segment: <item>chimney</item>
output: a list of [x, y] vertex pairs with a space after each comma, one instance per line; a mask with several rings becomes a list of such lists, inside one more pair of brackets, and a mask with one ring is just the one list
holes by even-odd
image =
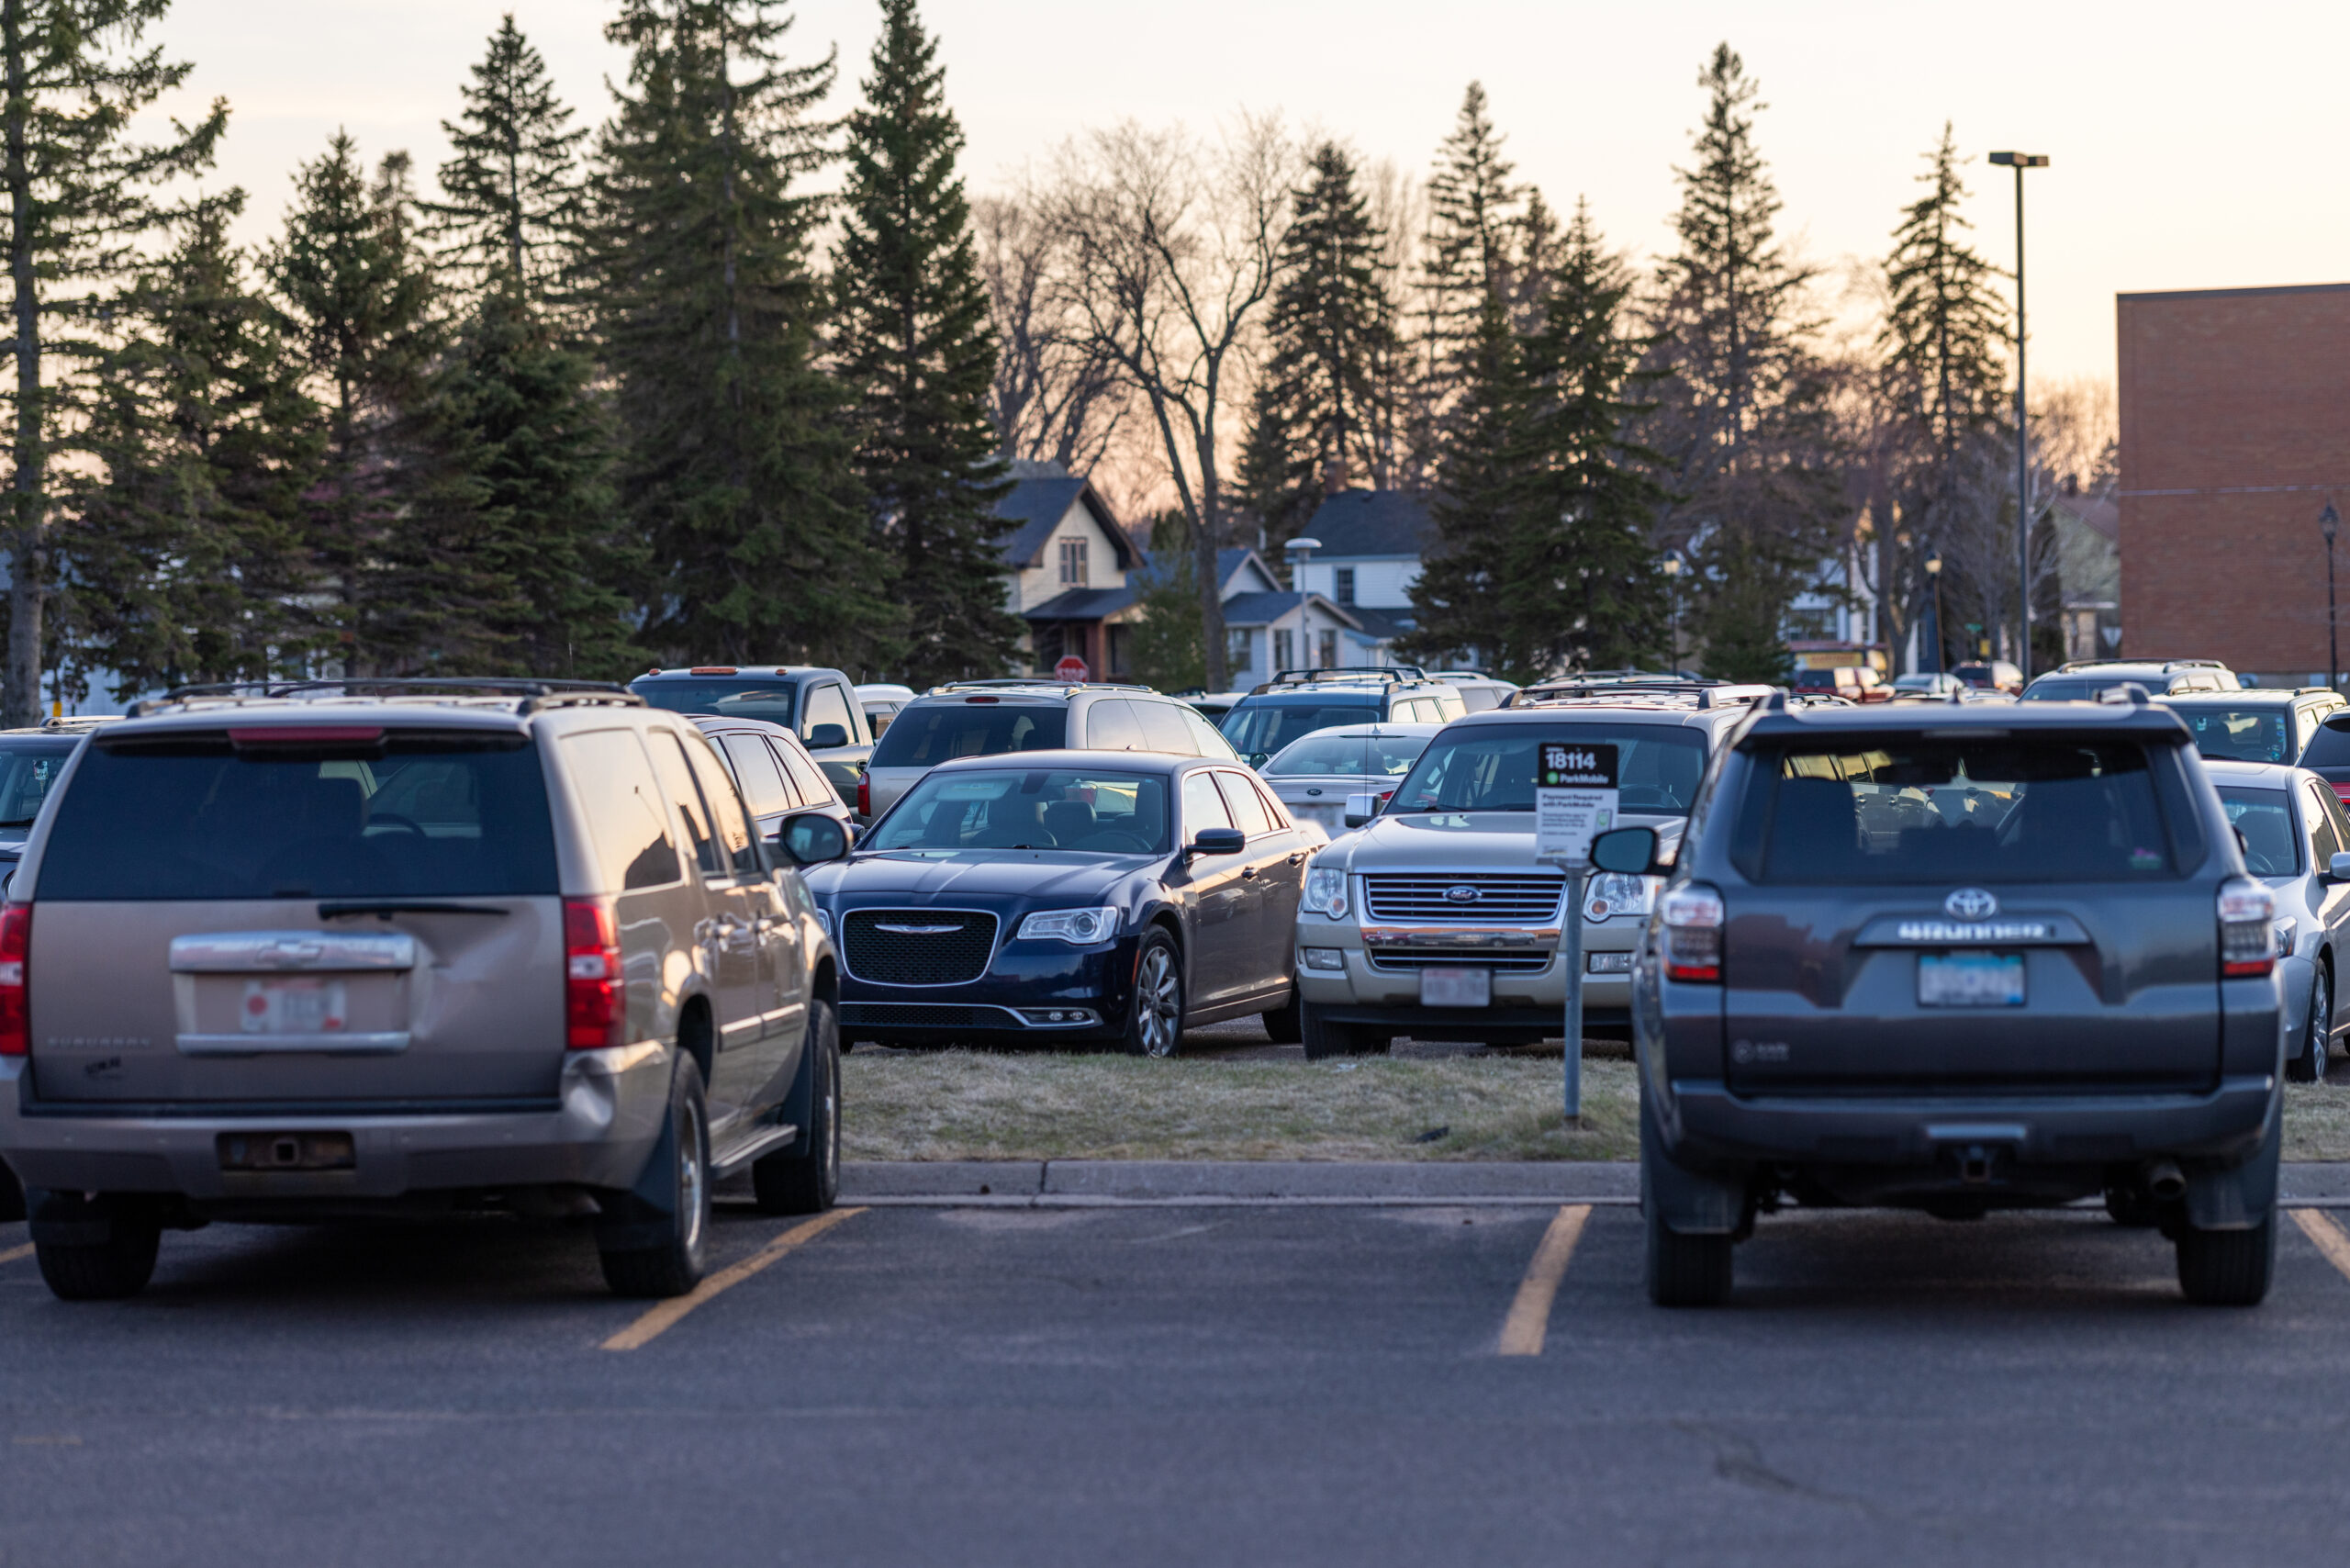
[[1334, 496], [1347, 489], [1348, 482], [1348, 469], [1346, 456], [1341, 453], [1326, 460], [1323, 468], [1323, 478], [1326, 496]]

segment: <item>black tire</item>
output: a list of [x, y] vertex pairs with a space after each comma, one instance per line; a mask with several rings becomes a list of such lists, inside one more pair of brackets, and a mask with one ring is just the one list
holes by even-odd
[[2320, 962], [2312, 985], [2309, 1014], [2300, 1053], [2287, 1063], [2287, 1076], [2289, 1081], [2304, 1082], [2323, 1082], [2330, 1065], [2330, 1018], [2332, 1004], [2330, 976], [2324, 965]]
[[[711, 1209], [709, 1131], [701, 1075], [695, 1058], [681, 1051], [673, 1078], [669, 1126], [651, 1159], [666, 1166], [666, 1204], [657, 1211], [649, 1205], [643, 1218], [666, 1232], [656, 1246], [602, 1247], [599, 1253], [605, 1280], [614, 1294], [626, 1297], [664, 1298], [688, 1294], [700, 1281], [706, 1263]], [[643, 1226], [632, 1225], [631, 1241], [639, 1242]]]
[[1300, 1033], [1307, 1060], [1319, 1060], [1360, 1054], [1359, 1040], [1362, 1032], [1355, 1026], [1328, 1021], [1315, 1005], [1300, 1002]]
[[2150, 1228], [2157, 1225], [2161, 1218], [2160, 1205], [2152, 1196], [2140, 1190], [2125, 1186], [2109, 1186], [2103, 1194], [2108, 1214], [2117, 1225], [2132, 1228]]
[[28, 1212], [23, 1189], [13, 1172], [4, 1162], [0, 1162], [0, 1224], [25, 1219]]
[[1181, 1048], [1185, 1004], [1182, 966], [1173, 941], [1163, 929], [1154, 926], [1145, 931], [1136, 960], [1135, 991], [1121, 1047], [1126, 1054], [1171, 1058]]
[[94, 1202], [79, 1195], [28, 1193], [27, 1204], [45, 1220], [73, 1225], [78, 1229], [103, 1230], [103, 1238], [65, 1242], [37, 1238], [34, 1244], [39, 1271], [54, 1296], [62, 1301], [119, 1300], [138, 1295], [151, 1281], [158, 1258], [161, 1225], [152, 1215], [124, 1211], [102, 1197]]
[[810, 1074], [808, 1123], [798, 1143], [753, 1162], [752, 1172], [755, 1199], [761, 1213], [777, 1215], [810, 1215], [830, 1210], [837, 1201], [840, 1171], [840, 1052], [835, 1012], [830, 1003], [820, 1000], [812, 1003], [804, 1070]]
[[1302, 1036], [1302, 999], [1293, 983], [1288, 1001], [1281, 1007], [1263, 1014], [1260, 1020], [1270, 1040], [1278, 1044], [1297, 1044]]
[[2264, 1301], [2272, 1282], [2276, 1243], [2277, 1214], [2273, 1204], [2258, 1225], [2249, 1229], [2230, 1231], [2180, 1229], [2176, 1241], [2178, 1277], [2186, 1300], [2199, 1305], [2254, 1306]]
[[1655, 1203], [1644, 1203], [1646, 1223], [1645, 1282], [1649, 1298], [1655, 1305], [1672, 1307], [1715, 1306], [1728, 1302], [1732, 1289], [1734, 1241], [1730, 1235], [1683, 1235], [1665, 1225]]

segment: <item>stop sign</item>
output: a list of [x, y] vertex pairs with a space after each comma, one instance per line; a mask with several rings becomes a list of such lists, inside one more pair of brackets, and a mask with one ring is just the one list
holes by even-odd
[[1062, 657], [1055, 666], [1055, 675], [1060, 681], [1083, 682], [1090, 678], [1090, 667], [1083, 658], [1071, 655]]

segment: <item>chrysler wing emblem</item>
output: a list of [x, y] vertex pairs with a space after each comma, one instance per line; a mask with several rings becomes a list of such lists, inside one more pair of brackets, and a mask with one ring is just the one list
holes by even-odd
[[1480, 898], [1479, 889], [1472, 885], [1459, 884], [1449, 888], [1443, 895], [1448, 902], [1461, 903], [1475, 902]]
[[1955, 890], [1946, 898], [1944, 905], [1946, 912], [1954, 918], [1966, 921], [1983, 921], [1997, 913], [1999, 906], [1997, 898], [1990, 891], [1977, 888], [1968, 888]]
[[929, 935], [958, 933], [964, 928], [959, 924], [940, 924], [914, 925], [876, 923], [873, 930], [894, 934]]

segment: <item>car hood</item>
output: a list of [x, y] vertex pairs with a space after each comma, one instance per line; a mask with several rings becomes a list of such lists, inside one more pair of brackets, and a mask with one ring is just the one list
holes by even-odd
[[867, 852], [816, 868], [807, 877], [811, 892], [821, 899], [882, 894], [924, 900], [943, 897], [1024, 899], [1077, 905], [1104, 898], [1115, 885], [1153, 865], [1160, 857], [1127, 856], [1079, 858], [1059, 853], [990, 850], [939, 854], [910, 852]]
[[[1409, 870], [1438, 863], [1449, 869], [1488, 866], [1516, 868], [1533, 865], [1534, 813], [1522, 812], [1417, 812], [1375, 818], [1361, 829], [1340, 839], [1316, 858], [1319, 865], [1342, 864], [1354, 871]], [[1676, 850], [1686, 819], [1682, 816], [1628, 813], [1619, 817], [1617, 825], [1654, 827], [1667, 855]]]

